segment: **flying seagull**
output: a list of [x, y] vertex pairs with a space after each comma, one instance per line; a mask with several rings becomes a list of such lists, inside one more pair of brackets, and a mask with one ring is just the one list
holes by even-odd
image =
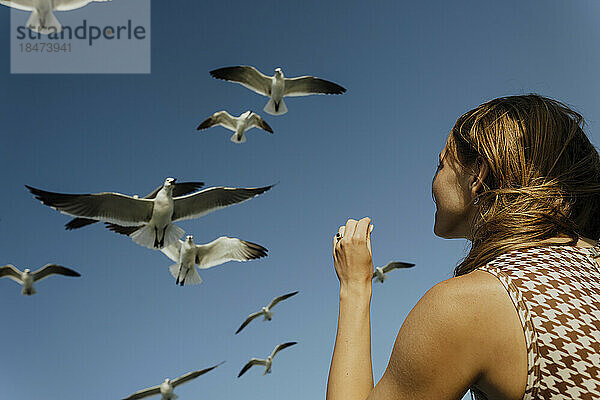
[[238, 117], [231, 116], [227, 111], [223, 110], [215, 113], [200, 124], [197, 128], [197, 130], [202, 130], [207, 129], [216, 125], [220, 125], [235, 132], [231, 137], [230, 140], [235, 143], [242, 143], [246, 142], [245, 132], [254, 127], [262, 129], [270, 133], [273, 133], [272, 128], [257, 114], [249, 110], [243, 113]]
[[297, 344], [297, 342], [286, 342], [288, 343], [283, 343], [276, 346], [273, 351], [266, 359], [262, 359], [252, 358], [242, 369], [238, 374], [238, 378], [244, 374], [250, 368], [255, 365], [265, 365], [265, 370], [262, 375], [265, 375], [271, 372], [271, 368], [273, 359], [276, 354], [281, 350], [291, 346]]
[[21, 294], [26, 295], [32, 295], [38, 292], [33, 287], [33, 283], [41, 280], [53, 274], [77, 277], [82, 276], [77, 272], [68, 268], [54, 264], [47, 264], [43, 267], [32, 273], [30, 269], [26, 269], [22, 272], [12, 265], [10, 264], [0, 267], [0, 277], [6, 277], [22, 285], [23, 287]]
[[248, 200], [269, 190], [273, 185], [256, 188], [240, 188], [218, 187], [208, 188], [198, 192], [173, 198], [174, 178], [167, 178], [154, 199], [142, 199], [117, 193], [75, 194], [65, 194], [45, 191], [25, 185], [33, 195], [44, 204], [68, 215], [103, 221], [125, 227], [134, 227], [130, 235], [133, 241], [145, 247], [160, 249], [177, 241], [185, 232], [180, 228], [173, 224], [174, 221], [192, 219], [200, 217], [221, 208]]
[[53, 11], [68, 11], [77, 9], [83, 7], [92, 2], [104, 2], [112, 0], [0, 0], [0, 4], [13, 8], [25, 11], [31, 11], [31, 14], [26, 23], [26, 27], [36, 32], [44, 34], [57, 33], [62, 31], [62, 26], [53, 13]]
[[[183, 182], [179, 183], [175, 183], [172, 196], [177, 197], [185, 195], [191, 193], [204, 186], [204, 182]], [[77, 229], [98, 222], [98, 220], [89, 219], [85, 218], [74, 218], [65, 225], [66, 229], [69, 230]], [[144, 197], [146, 199], [154, 199], [158, 193], [162, 188], [162, 184], [153, 191]], [[133, 195], [134, 198], [140, 198], [136, 195]]]
[[210, 371], [225, 362], [224, 361], [214, 366], [201, 370], [190, 372], [172, 380], [168, 378], [163, 381], [160, 385], [141, 390], [122, 400], [135, 400], [160, 394], [162, 396], [160, 400], [174, 400], [179, 397], [173, 393], [175, 387], [194, 379]]
[[347, 91], [346, 89], [335, 83], [311, 76], [304, 76], [293, 78], [285, 78], [281, 69], [277, 67], [272, 77], [263, 74], [255, 68], [251, 66], [234, 66], [216, 69], [209, 72], [215, 78], [239, 83], [251, 90], [257, 93], [270, 98], [264, 109], [265, 112], [274, 115], [281, 115], [287, 113], [287, 108], [282, 97], [303, 96], [314, 94], [341, 94]]
[[280, 302], [284, 300], [297, 294], [298, 290], [275, 298], [266, 306], [262, 307], [260, 311], [250, 314], [247, 318], [238, 329], [235, 333], [236, 335], [254, 319], [262, 315], [264, 316], [264, 320], [270, 321], [272, 318], [272, 313], [271, 308]]
[[187, 235], [185, 241], [179, 240], [172, 244], [161, 249], [161, 251], [176, 263], [169, 267], [170, 272], [176, 279], [176, 284], [183, 286], [185, 283], [190, 284], [198, 284], [203, 281], [195, 268], [195, 264], [200, 269], [207, 269], [229, 261], [246, 261], [261, 258], [266, 256], [268, 250], [260, 245], [235, 238], [231, 238], [224, 236], [218, 238], [209, 243], [201, 245], [194, 244], [193, 235]]
[[395, 269], [402, 268], [411, 268], [416, 264], [401, 262], [390, 262], [382, 267], [376, 267], [372, 277], [372, 280], [376, 278], [379, 282], [383, 283], [387, 277], [386, 273]]

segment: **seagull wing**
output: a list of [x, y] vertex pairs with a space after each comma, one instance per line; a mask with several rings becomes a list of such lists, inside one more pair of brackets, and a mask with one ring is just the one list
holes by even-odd
[[270, 133], [274, 133], [272, 129], [259, 115], [255, 113], [251, 113], [249, 123], [249, 127], [256, 127], [264, 130]]
[[255, 358], [252, 358], [242, 369], [239, 373], [238, 375], [238, 379], [241, 376], [249, 369], [253, 366], [256, 365], [266, 365], [266, 360], [259, 359]]
[[237, 334], [244, 328], [254, 319], [258, 317], [263, 314], [262, 311], [258, 311], [248, 316], [247, 318], [241, 325], [235, 333], [236, 334]]
[[271, 301], [267, 307], [268, 308], [270, 309], [271, 308], [280, 302], [284, 300], [297, 294], [298, 292], [299, 291], [294, 291], [296, 292], [289, 293], [275, 298]]
[[271, 357], [273, 357], [281, 350], [291, 346], [297, 344], [297, 342], [288, 342], [284, 343], [277, 345], [271, 354]]
[[180, 259], [180, 255], [181, 247], [183, 243], [180, 239], [170, 245], [164, 247], [160, 249], [164, 254], [172, 260], [178, 263]]
[[210, 71], [210, 75], [218, 79], [236, 82], [257, 93], [266, 96], [270, 96], [272, 83], [272, 78], [265, 75], [260, 72], [255, 68], [251, 66], [235, 66], [231, 67], [226, 67], [217, 69]]
[[44, 204], [49, 206], [65, 214], [77, 217], [82, 217], [114, 223], [125, 226], [136, 226], [149, 221], [152, 215], [153, 205], [153, 201], [148, 199], [138, 199], [118, 193], [78, 194], [65, 194], [45, 191], [31, 187], [26, 185], [26, 186], [33, 195]]
[[218, 366], [224, 363], [224, 361], [212, 367], [211, 367], [201, 370], [190, 372], [179, 377], [171, 381], [171, 384], [175, 387], [188, 381], [197, 378], [197, 377], [206, 373], [212, 370]]
[[220, 125], [226, 128], [234, 131], [236, 130], [237, 120], [226, 111], [224, 110], [215, 113], [208, 118], [200, 124], [197, 128], [197, 130], [202, 130], [207, 129], [216, 125]]
[[248, 200], [269, 190], [273, 185], [263, 187], [251, 188], [212, 187], [190, 195], [174, 198], [174, 209], [172, 217], [172, 221], [191, 219], [199, 217], [221, 208]]
[[94, 219], [82, 218], [78, 217], [71, 220], [66, 224], [65, 223], [65, 228], [68, 230], [72, 230], [84, 227], [85, 226], [98, 222], [99, 221]]
[[388, 264], [383, 267], [383, 272], [386, 273], [394, 269], [401, 268], [410, 268], [414, 266], [416, 264], [401, 262], [389, 262]]
[[53, 0], [54, 6], [54, 10], [59, 11], [68, 11], [77, 9], [85, 6], [90, 3], [95, 1], [100, 2], [112, 1], [110, 0]]
[[268, 250], [260, 245], [235, 238], [231, 238], [222, 236], [205, 245], [196, 245], [196, 257], [195, 262], [200, 269], [207, 269], [224, 263], [230, 261], [245, 261], [265, 257]]
[[12, 280], [20, 284], [23, 284], [23, 281], [21, 279], [21, 271], [20, 271], [15, 267], [11, 264], [10, 264], [0, 267], [0, 278], [3, 277], [7, 277]]
[[[172, 197], [178, 197], [186, 195], [195, 191], [200, 188], [204, 186], [204, 182], [182, 182], [178, 183], [175, 183], [173, 188]], [[154, 199], [163, 186], [161, 185], [155, 189], [155, 190], [143, 198], [147, 199]]]
[[138, 391], [128, 397], [123, 399], [124, 400], [133, 400], [142, 399], [142, 398], [155, 395], [160, 394], [160, 386], [158, 385], [159, 386], [154, 386], [149, 388]]
[[33, 0], [20, 0], [16, 1], [10, 0], [0, 0], [0, 4], [3, 5], [13, 8], [25, 11], [33, 11], [34, 7]]
[[346, 89], [335, 83], [311, 76], [301, 76], [303, 77], [289, 78], [285, 78], [284, 96], [303, 96], [315, 94], [341, 94], [347, 91]]
[[143, 225], [137, 226], [123, 226], [111, 223], [105, 223], [107, 229], [108, 229], [114, 232], [124, 235], [129, 236], [142, 227], [143, 227]]
[[59, 265], [53, 264], [46, 264], [45, 266], [32, 273], [32, 275], [34, 282], [41, 280], [53, 274], [57, 274], [66, 276], [70, 276], [77, 277], [81, 276], [79, 273], [73, 270]]

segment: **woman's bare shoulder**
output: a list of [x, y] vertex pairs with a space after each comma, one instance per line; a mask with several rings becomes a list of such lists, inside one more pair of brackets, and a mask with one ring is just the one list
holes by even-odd
[[521, 398], [524, 392], [527, 375], [527, 361], [526, 346], [521, 323], [515, 307], [507, 291], [495, 276], [485, 271], [476, 270], [468, 274], [443, 281], [432, 288], [428, 293], [436, 304], [453, 305], [453, 317], [457, 322], [457, 336], [464, 340], [468, 338], [476, 350], [472, 354], [480, 358], [482, 371], [476, 385], [492, 398]]

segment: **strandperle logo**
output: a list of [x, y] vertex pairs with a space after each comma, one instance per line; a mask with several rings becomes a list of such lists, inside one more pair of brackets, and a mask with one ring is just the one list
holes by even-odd
[[51, 31], [47, 34], [43, 34], [31, 29], [36, 27], [16, 26], [16, 39], [19, 40], [56, 41], [73, 40], [75, 39], [87, 41], [89, 46], [93, 46], [95, 40], [144, 40], [147, 36], [146, 28], [141, 25], [135, 25], [131, 19], [127, 21], [127, 25], [121, 25], [113, 26], [107, 25], [102, 27], [90, 24], [84, 18], [82, 24], [74, 27], [68, 26], [62, 26], [60, 32], [54, 27], [47, 28]]
[[120, 1], [98, 0], [34, 0], [34, 7], [23, 7], [32, 0], [0, 0], [0, 7], [12, 4], [10, 33], [11, 49], [11, 73], [41, 73], [74, 74], [78, 73], [91, 74], [123, 73], [136, 74], [147, 74], [151, 72], [151, 0], [126, 0]]

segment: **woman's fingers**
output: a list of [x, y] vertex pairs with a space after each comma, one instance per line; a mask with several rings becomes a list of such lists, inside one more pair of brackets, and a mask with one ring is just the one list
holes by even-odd
[[354, 237], [355, 236], [361, 239], [366, 239], [367, 237], [369, 227], [371, 220], [369, 217], [365, 217], [360, 220], [357, 224]]
[[353, 219], [348, 219], [346, 223], [345, 228], [343, 235], [343, 237], [349, 240], [354, 234], [355, 229], [357, 224], [357, 221]]

